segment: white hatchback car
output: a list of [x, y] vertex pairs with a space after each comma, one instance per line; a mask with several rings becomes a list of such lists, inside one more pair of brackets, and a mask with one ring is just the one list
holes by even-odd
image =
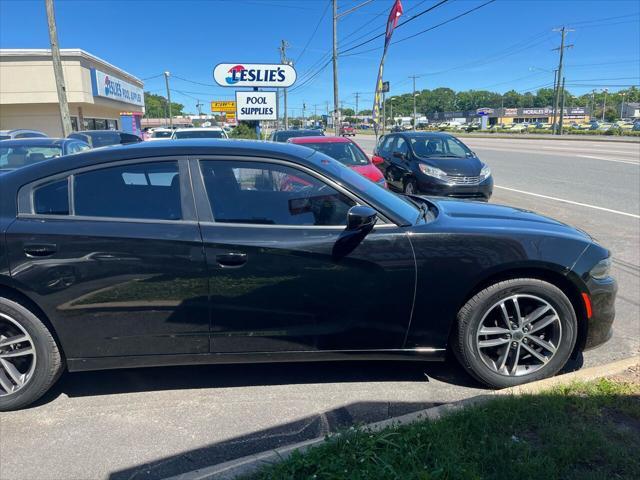
[[173, 132], [172, 139], [192, 139], [196, 138], [200, 139], [205, 138], [221, 138], [225, 139], [229, 137], [226, 132], [222, 128], [218, 127], [210, 127], [206, 128], [178, 128]]

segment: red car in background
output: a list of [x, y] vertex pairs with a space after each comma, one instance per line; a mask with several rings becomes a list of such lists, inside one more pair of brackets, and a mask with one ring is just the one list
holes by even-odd
[[355, 136], [356, 132], [354, 127], [350, 125], [342, 125], [340, 129], [340, 135], [343, 136]]
[[287, 142], [306, 146], [325, 154], [330, 157], [349, 167], [363, 176], [384, 187], [388, 188], [382, 172], [375, 165], [383, 162], [382, 158], [373, 156], [373, 162], [360, 147], [355, 142], [348, 138], [332, 136], [311, 136], [307, 137], [300, 137], [290, 138]]

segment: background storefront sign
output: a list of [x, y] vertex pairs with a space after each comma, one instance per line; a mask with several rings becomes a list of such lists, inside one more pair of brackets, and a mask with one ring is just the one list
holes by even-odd
[[237, 117], [238, 120], [277, 120], [277, 109], [276, 92], [270, 91], [236, 91]]
[[127, 82], [115, 76], [95, 69], [91, 69], [92, 88], [94, 97], [103, 97], [122, 102], [140, 106], [144, 106], [144, 96], [143, 89]]
[[220, 113], [226, 113], [231, 112], [235, 113], [236, 109], [236, 101], [211, 101], [211, 112]]
[[296, 71], [292, 66], [284, 64], [239, 64], [228, 63], [224, 64], [218, 64], [214, 69], [213, 73], [214, 79], [219, 85], [227, 87], [289, 87], [295, 83], [297, 76]]
[[517, 116], [518, 112], [518, 109], [516, 108], [504, 108], [504, 112], [503, 115], [506, 116]]

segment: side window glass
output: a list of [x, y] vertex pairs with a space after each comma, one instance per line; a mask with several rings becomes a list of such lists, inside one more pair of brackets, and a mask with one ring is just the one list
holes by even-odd
[[177, 161], [167, 162], [145, 163], [106, 168], [75, 175], [74, 192], [75, 214], [83, 216], [167, 220], [178, 220], [182, 218], [180, 188]]
[[69, 207], [68, 180], [66, 178], [38, 187], [34, 190], [33, 196], [34, 210], [35, 214], [54, 215], [69, 215]]
[[447, 139], [447, 144], [449, 153], [458, 157], [466, 157], [466, 156], [468, 152], [463, 146], [453, 139]]
[[339, 226], [346, 225], [347, 211], [355, 205], [354, 201], [316, 178], [296, 169], [282, 165], [259, 162], [201, 161], [201, 167], [215, 222], [275, 225]]
[[397, 151], [401, 153], [407, 154], [408, 152], [408, 146], [406, 141], [401, 137], [397, 137], [397, 140], [394, 151]]
[[386, 136], [382, 145], [382, 152], [386, 154], [390, 154], [391, 152], [391, 145], [395, 138], [394, 136]]

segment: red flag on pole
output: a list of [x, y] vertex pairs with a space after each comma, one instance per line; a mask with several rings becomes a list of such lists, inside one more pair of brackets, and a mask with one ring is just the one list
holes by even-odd
[[[395, 0], [395, 1], [389, 15], [386, 28], [384, 48], [379, 68], [374, 97], [374, 103], [372, 111], [372, 120], [374, 124], [374, 130], [377, 137], [381, 105], [381, 94], [383, 82], [383, 75], [384, 63], [387, 51], [393, 32], [397, 25], [399, 18], [403, 12], [402, 4], [400, 0]], [[386, 120], [382, 119], [383, 123]]]

